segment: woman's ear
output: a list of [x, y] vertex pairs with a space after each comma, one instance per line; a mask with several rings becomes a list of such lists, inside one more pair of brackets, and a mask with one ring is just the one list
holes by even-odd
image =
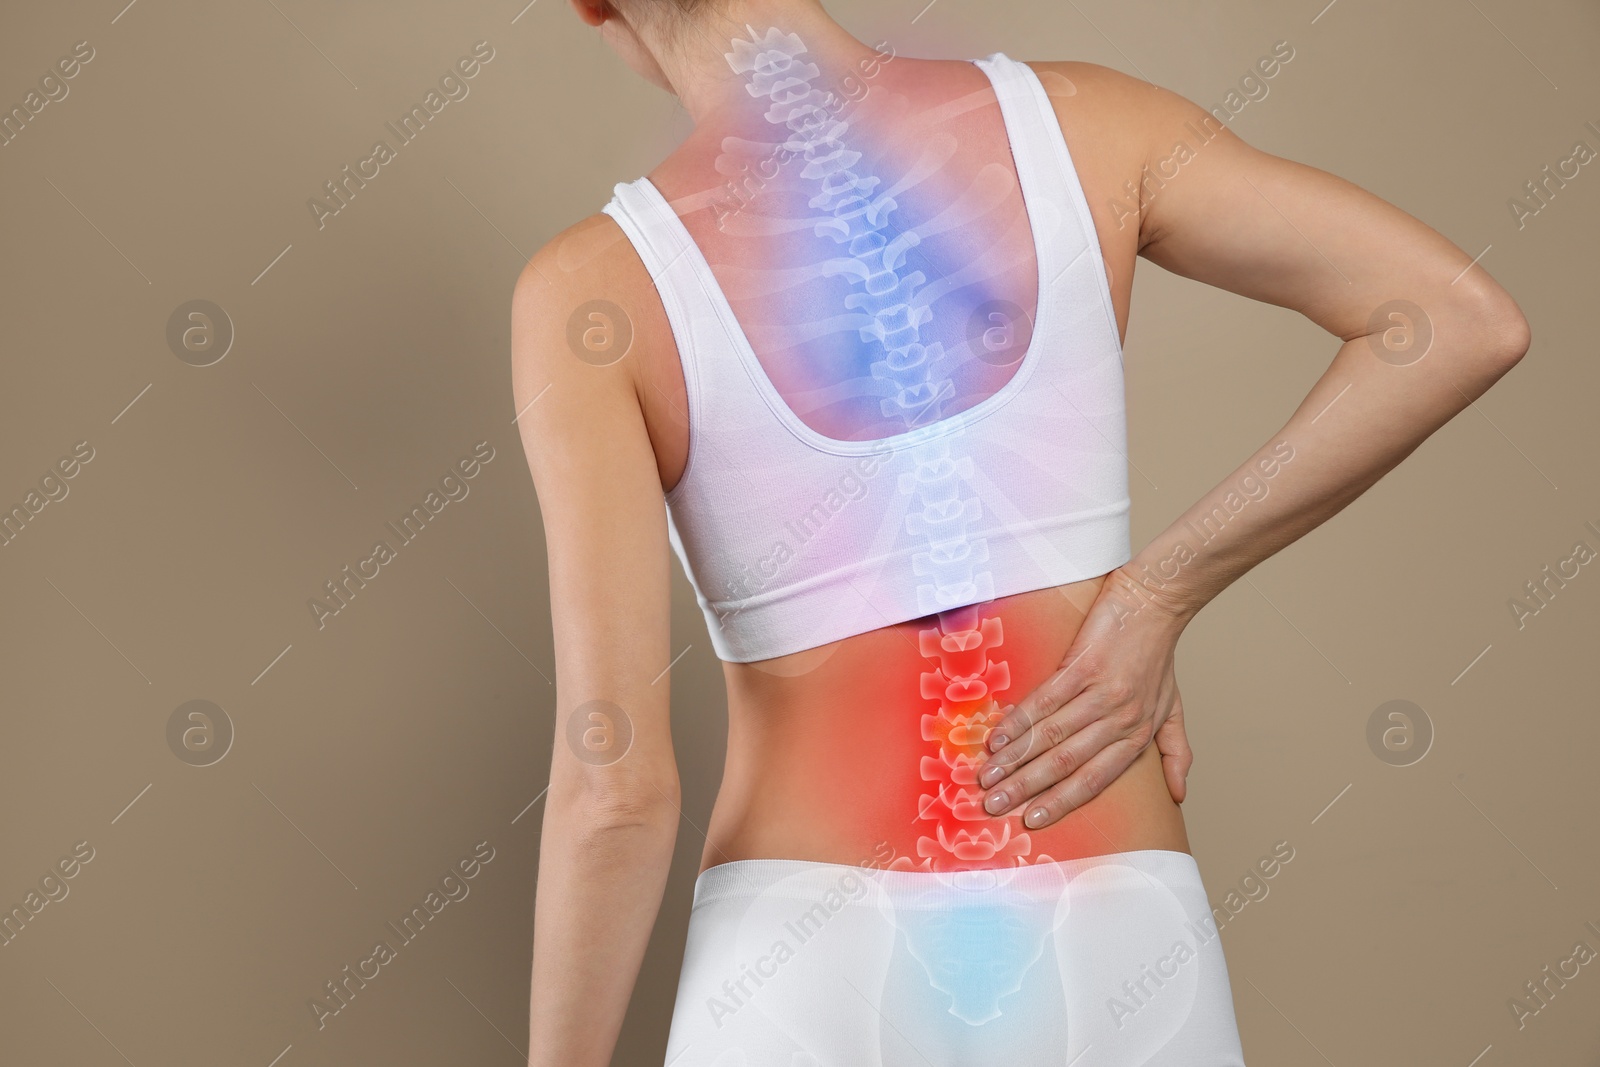
[[570, 6], [584, 22], [592, 27], [597, 27], [603, 24], [611, 15], [608, 3], [604, 0], [569, 0]]

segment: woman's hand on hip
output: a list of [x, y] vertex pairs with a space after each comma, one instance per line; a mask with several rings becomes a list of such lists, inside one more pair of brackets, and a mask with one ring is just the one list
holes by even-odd
[[985, 810], [996, 816], [1025, 805], [1024, 822], [1031, 830], [1049, 825], [1093, 798], [1124, 772], [1153, 740], [1161, 753], [1164, 776], [1173, 799], [1181, 804], [1192, 756], [1184, 730], [1182, 704], [1174, 673], [1174, 648], [1189, 616], [1151, 601], [1145, 591], [1120, 569], [1107, 576], [1059, 670], [1009, 710], [989, 735], [989, 759], [979, 773], [979, 785], [986, 789]]

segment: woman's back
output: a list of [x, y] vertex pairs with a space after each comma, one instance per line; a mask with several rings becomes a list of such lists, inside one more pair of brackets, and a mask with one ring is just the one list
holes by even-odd
[[[740, 858], [782, 858], [934, 869], [1001, 866], [1141, 849], [1187, 850], [1181, 820], [1151, 750], [1094, 802], [1041, 833], [985, 812], [972, 773], [999, 712], [1059, 668], [1103, 575], [1128, 558], [1119, 328], [1128, 288], [1109, 289], [1090, 194], [1117, 165], [1101, 159], [1085, 181], [1064, 146], [1052, 100], [1078, 101], [1078, 84], [1054, 69], [1039, 76], [1001, 56], [979, 64], [861, 55], [822, 115], [798, 115], [804, 89], [827, 80], [792, 41], [757, 42], [750, 52], [780, 58], [750, 107], [700, 129], [671, 159], [608, 206], [641, 257], [616, 256], [648, 309], [647, 287], [663, 293], [634, 329], [642, 406], [674, 521], [674, 542], [696, 586], [729, 683], [730, 744], [723, 787], [709, 829], [703, 867]], [[917, 491], [931, 464], [965, 465], [943, 499]], [[928, 515], [964, 506], [973, 518], [956, 535], [928, 530]], [[1115, 257], [1131, 264], [1136, 233], [1112, 231]], [[1076, 154], [1097, 155], [1093, 130], [1081, 132]], [[940, 555], [969, 560], [953, 571], [926, 563]]]

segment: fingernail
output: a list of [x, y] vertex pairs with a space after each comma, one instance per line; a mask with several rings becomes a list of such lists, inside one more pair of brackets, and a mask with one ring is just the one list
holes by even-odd
[[986, 788], [991, 786], [1003, 776], [1003, 768], [996, 766], [991, 766], [984, 769], [979, 776], [979, 783], [981, 787]]
[[1029, 828], [1036, 828], [1042, 824], [1047, 818], [1047, 812], [1042, 808], [1036, 808], [1026, 814], [1024, 821]]
[[1010, 740], [1004, 733], [996, 733], [991, 735], [989, 743], [991, 751], [995, 751], [1003, 747]]
[[1007, 798], [1005, 792], [1000, 792], [989, 795], [985, 802], [985, 808], [991, 814], [997, 814], [1005, 810], [1007, 806]]

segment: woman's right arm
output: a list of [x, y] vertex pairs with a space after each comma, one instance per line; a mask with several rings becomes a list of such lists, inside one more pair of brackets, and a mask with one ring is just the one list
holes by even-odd
[[541, 510], [548, 559], [556, 675], [555, 739], [542, 828], [536, 895], [530, 1014], [530, 1067], [603, 1067], [609, 1062], [663, 893], [677, 832], [679, 789], [669, 730], [669, 545], [659, 476], [637, 396], [631, 362], [581, 359], [569, 339], [569, 321], [580, 306], [608, 292], [598, 267], [570, 270], [559, 264], [560, 237], [532, 260], [515, 285], [512, 317], [513, 383], [518, 422]]
[[[1064, 661], [1064, 667], [1019, 703], [993, 731], [994, 766], [982, 772], [998, 815], [1027, 803], [1027, 826], [1045, 827], [1098, 794], [1155, 738], [1167, 759], [1169, 787], [1180, 786], [1188, 763], [1187, 744], [1156, 732], [1177, 701], [1171, 654], [1180, 632], [1202, 607], [1247, 571], [1333, 516], [1375, 483], [1514, 366], [1531, 346], [1530, 327], [1517, 304], [1474, 258], [1420, 220], [1342, 178], [1253, 148], [1190, 100], [1127, 76], [1071, 66], [1082, 107], [1120, 99], [1131, 115], [1126, 128], [1146, 144], [1139, 209], [1141, 256], [1173, 273], [1299, 312], [1341, 341], [1330, 365], [1282, 427], [1222, 481], [1107, 579]], [[1216, 398], [1212, 422], [1231, 417], [1231, 398]]]

